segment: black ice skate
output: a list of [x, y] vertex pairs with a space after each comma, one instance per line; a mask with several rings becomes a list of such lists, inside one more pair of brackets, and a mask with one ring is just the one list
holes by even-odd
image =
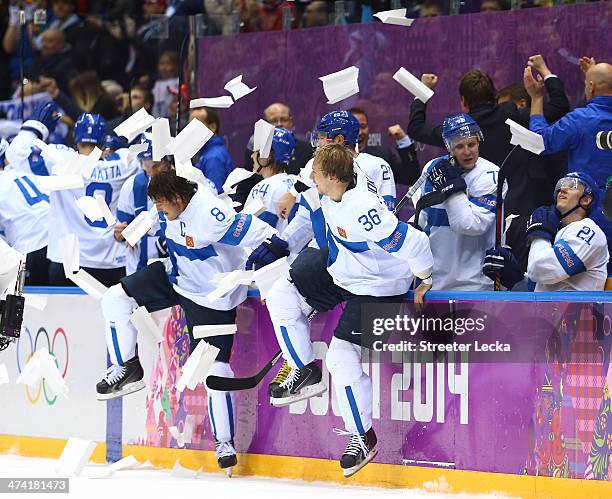
[[291, 371], [291, 369], [286, 360], [283, 359], [282, 365], [273, 380], [269, 383], [268, 388], [268, 392], [269, 396], [272, 396], [273, 391], [283, 382], [286, 380]]
[[364, 435], [358, 434], [353, 434], [342, 430], [334, 429], [337, 434], [348, 435], [352, 435], [345, 451], [340, 460], [340, 464], [344, 472], [344, 476], [348, 478], [356, 473], [373, 459], [378, 452], [375, 448], [377, 442], [377, 438], [373, 428], [370, 428]]
[[235, 450], [233, 440], [225, 442], [221, 442], [215, 439], [215, 453], [218, 460], [218, 464], [221, 469], [225, 470], [228, 477], [232, 477], [232, 469], [237, 463], [236, 451]]
[[138, 357], [136, 356], [123, 364], [123, 366], [111, 365], [108, 369], [106, 375], [103, 380], [98, 383], [96, 387], [98, 400], [107, 400], [127, 395], [145, 388], [144, 373]]
[[326, 391], [327, 389], [326, 383], [322, 381], [322, 375], [321, 370], [314, 361], [309, 364], [301, 368], [292, 369], [286, 379], [277, 386], [271, 390], [271, 396], [270, 401], [273, 406], [280, 407], [316, 396]]

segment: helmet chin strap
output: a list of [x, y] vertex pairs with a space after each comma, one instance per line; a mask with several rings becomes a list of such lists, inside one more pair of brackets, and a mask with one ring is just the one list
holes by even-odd
[[571, 209], [566, 212], [561, 214], [560, 219], [561, 220], [568, 216], [577, 210], [577, 209], [582, 208], [586, 211], [587, 211], [587, 209], [582, 207], [580, 203], [580, 201], [585, 197], [584, 193], [579, 199], [577, 205]]

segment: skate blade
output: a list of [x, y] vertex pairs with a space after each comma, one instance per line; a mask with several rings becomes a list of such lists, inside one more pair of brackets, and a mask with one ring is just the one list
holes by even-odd
[[102, 401], [109, 400], [122, 397], [129, 394], [134, 393], [143, 389], [146, 387], [144, 380], [141, 380], [136, 382], [128, 384], [120, 391], [107, 394], [97, 394], [97, 400]]
[[344, 476], [345, 478], [349, 478], [358, 472], [362, 468], [370, 462], [377, 455], [378, 451], [377, 449], [372, 449], [368, 454], [368, 455], [362, 462], [357, 465], [353, 467], [349, 468], [343, 470]]
[[228, 478], [232, 478], [233, 474], [233, 467], [229, 466], [231, 467], [226, 468], [225, 471]]
[[327, 390], [327, 385], [322, 382], [304, 388], [298, 393], [289, 397], [277, 398], [270, 398], [270, 402], [272, 406], [277, 407], [283, 407], [291, 404], [295, 402], [299, 402], [315, 396], [319, 395], [323, 393]]

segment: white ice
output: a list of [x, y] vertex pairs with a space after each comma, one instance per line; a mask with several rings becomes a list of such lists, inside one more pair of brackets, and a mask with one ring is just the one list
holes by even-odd
[[[236, 474], [230, 479], [223, 473], [200, 473], [197, 478], [178, 478], [170, 476], [171, 470], [167, 469], [124, 470], [114, 472], [109, 478], [110, 466], [89, 463], [78, 478], [70, 478], [70, 495], [74, 497], [113, 497], [109, 494], [122, 497], [142, 497], [143, 492], [148, 495], [154, 490], [154, 497], [201, 497], [195, 494], [204, 494], [206, 498], [225, 497], [247, 497], [251, 499], [267, 499], [285, 497], [311, 499], [332, 498], [336, 499], [362, 497], [402, 497], [402, 499], [429, 498], [459, 499], [473, 496], [441, 493], [435, 492], [441, 484], [431, 484], [432, 493], [423, 490], [379, 488], [360, 486], [345, 485], [323, 482], [309, 482], [287, 479], [275, 479], [263, 477], [247, 477]], [[57, 478], [55, 471], [58, 461], [53, 459], [33, 458], [9, 455], [0, 455], [0, 476], [7, 478]], [[493, 498], [500, 499], [498, 495], [479, 495], [480, 498]], [[29, 498], [40, 494], [28, 494]]]

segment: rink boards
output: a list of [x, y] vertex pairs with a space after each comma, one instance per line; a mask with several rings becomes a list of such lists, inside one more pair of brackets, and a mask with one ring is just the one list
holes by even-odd
[[[351, 479], [351, 483], [425, 488], [429, 490], [476, 492], [504, 491], [524, 497], [609, 496], [612, 489], [612, 418], [610, 401], [612, 334], [611, 330], [612, 304], [608, 294], [565, 293], [553, 295], [508, 293], [501, 297], [492, 293], [431, 293], [438, 309], [465, 318], [482, 319], [486, 326], [477, 334], [481, 344], [507, 343], [521, 354], [516, 357], [485, 355], [474, 352], [445, 355], [435, 361], [431, 355], [399, 352], [370, 353], [363, 366], [373, 381], [374, 425], [379, 439], [377, 460]], [[173, 387], [187, 358], [189, 343], [181, 310], [167, 311], [157, 315], [165, 337], [159, 352], [141, 345], [140, 355], [146, 372], [147, 390], [107, 404], [95, 400], [95, 385], [107, 369], [103, 324], [98, 302], [82, 294], [50, 294], [44, 312], [27, 307], [21, 340], [0, 354], [0, 361], [7, 366], [11, 383], [0, 387], [5, 402], [0, 432], [1, 451], [40, 456], [58, 456], [67, 437], [87, 438], [99, 442], [94, 461], [115, 460], [127, 454], [170, 468], [177, 459], [187, 468], [217, 470], [203, 388], [180, 393]], [[257, 389], [236, 394], [236, 446], [241, 455], [236, 473], [307, 479], [344, 481], [337, 460], [347, 441], [333, 433], [333, 427], [343, 428], [333, 391], [286, 408], [271, 408], [265, 390], [272, 372]], [[239, 309], [232, 364], [237, 376], [254, 374], [278, 349], [267, 311], [254, 296]], [[32, 352], [45, 346], [54, 354], [70, 389], [69, 399], [51, 397], [43, 383], [32, 389], [13, 383]], [[339, 314], [339, 309], [316, 317], [311, 326], [317, 357], [323, 359]], [[171, 432], [184, 433], [191, 420], [195, 422], [190, 440], [180, 449]]]

